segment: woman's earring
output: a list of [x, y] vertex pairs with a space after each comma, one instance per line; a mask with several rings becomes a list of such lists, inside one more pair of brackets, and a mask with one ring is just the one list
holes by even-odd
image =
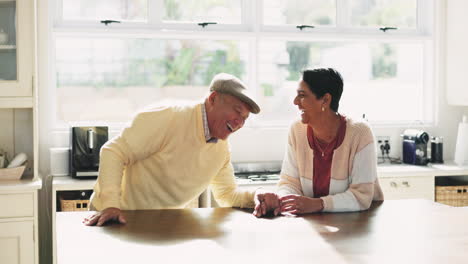
[[322, 110], [323, 113], [325, 111], [325, 109], [322, 105], [321, 111]]

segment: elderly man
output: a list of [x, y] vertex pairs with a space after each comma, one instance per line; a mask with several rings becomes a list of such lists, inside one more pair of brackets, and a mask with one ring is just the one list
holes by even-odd
[[129, 127], [125, 128], [121, 134], [107, 142], [101, 150], [101, 159], [99, 175], [91, 200], [92, 208], [99, 212], [84, 220], [84, 224], [100, 226], [110, 220], [126, 222], [120, 210], [181, 208], [198, 196], [210, 185], [216, 200], [221, 206], [254, 207], [254, 192], [239, 190], [236, 185], [227, 141], [228, 136], [242, 127], [250, 112], [257, 114], [260, 110], [258, 105], [245, 94], [246, 87], [237, 77], [223, 73], [215, 76], [210, 86], [210, 94], [203, 103], [187, 106], [172, 106], [152, 108], [138, 114]]

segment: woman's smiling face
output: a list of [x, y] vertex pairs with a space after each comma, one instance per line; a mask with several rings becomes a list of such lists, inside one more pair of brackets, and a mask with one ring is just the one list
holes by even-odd
[[322, 110], [323, 104], [323, 98], [318, 100], [314, 92], [313, 94], [307, 84], [302, 80], [301, 80], [297, 89], [297, 95], [294, 99], [293, 103], [298, 106], [298, 107], [301, 112], [302, 123], [307, 124], [312, 124], [316, 123], [318, 119], [317, 119], [319, 115]]

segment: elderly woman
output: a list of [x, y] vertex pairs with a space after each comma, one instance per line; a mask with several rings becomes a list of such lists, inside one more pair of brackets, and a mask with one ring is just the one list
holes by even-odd
[[301, 112], [301, 120], [293, 123], [290, 129], [287, 148], [283, 162], [277, 194], [271, 193], [257, 194], [254, 215], [259, 217], [272, 210], [276, 216], [278, 213], [303, 214], [323, 211], [335, 212], [367, 210], [373, 200], [383, 200], [383, 195], [377, 179], [377, 165], [375, 147], [373, 134], [368, 124], [360, 120], [355, 120], [338, 113], [339, 103], [343, 88], [343, 81], [341, 75], [335, 70], [328, 67], [304, 71], [298, 87], [294, 102]]

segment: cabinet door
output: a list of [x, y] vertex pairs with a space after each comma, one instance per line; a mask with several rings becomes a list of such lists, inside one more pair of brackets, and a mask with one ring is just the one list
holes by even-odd
[[17, 96], [32, 96], [32, 89], [33, 51], [33, 37], [32, 28], [34, 20], [33, 9], [33, 1], [29, 0], [0, 0], [0, 92], [0, 96], [16, 97]]
[[427, 199], [433, 201], [434, 199], [434, 187], [435, 189], [434, 177], [430, 176], [425, 177], [419, 176], [417, 177], [405, 177], [383, 178], [379, 178], [379, 182], [381, 186], [382, 190], [384, 194], [384, 199], [388, 200], [395, 199]]
[[26, 221], [24, 222], [0, 222], [0, 263], [5, 264], [27, 264], [34, 263], [34, 259], [35, 251], [34, 253], [33, 226], [33, 221]]

